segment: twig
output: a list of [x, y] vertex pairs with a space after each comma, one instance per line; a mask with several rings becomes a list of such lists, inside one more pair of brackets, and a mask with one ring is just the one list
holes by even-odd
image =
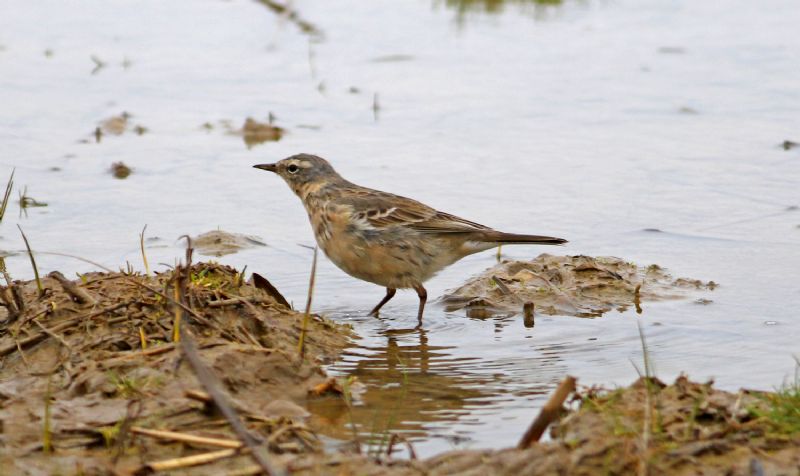
[[147, 348], [147, 339], [143, 326], [139, 326], [138, 330], [139, 332], [140, 342], [142, 350], [148, 349]]
[[44, 295], [44, 289], [41, 281], [36, 263], [30, 246], [27, 238], [19, 224], [17, 226], [23, 238], [27, 251], [29, 257], [31, 262], [35, 277], [36, 285], [37, 283], [38, 294], [40, 297]]
[[184, 397], [193, 400], [198, 401], [204, 403], [213, 403], [213, 399], [207, 393], [200, 390], [193, 390], [192, 389], [184, 391]]
[[13, 180], [15, 172], [15, 168], [14, 168], [7, 183], [6, 189], [4, 195], [2, 205], [0, 205], [0, 222], [1, 222], [5, 214], [9, 201], [10, 196], [13, 186]]
[[[179, 342], [181, 335], [181, 323], [183, 311], [182, 307], [176, 306], [174, 310], [174, 314], [172, 338], [173, 342]], [[182, 301], [181, 284], [183, 280], [181, 279], [182, 273], [182, 267], [178, 266], [176, 270], [177, 277], [173, 286], [174, 302], [179, 303]]]
[[196, 455], [146, 463], [145, 467], [154, 472], [168, 471], [182, 468], [210, 463], [222, 459], [241, 454], [243, 450], [233, 449], [222, 450], [204, 453]]
[[302, 32], [316, 37], [321, 38], [324, 34], [314, 24], [300, 17], [299, 13], [291, 8], [291, 2], [287, 2], [286, 4], [282, 4], [274, 0], [256, 0], [277, 14], [285, 18], [296, 25]]
[[287, 475], [285, 471], [274, 467], [268, 459], [265, 448], [259, 446], [259, 442], [252, 436], [243, 423], [223, 392], [221, 385], [217, 378], [205, 364], [199, 354], [194, 339], [184, 326], [182, 330], [182, 338], [180, 342], [180, 349], [194, 371], [198, 380], [214, 401], [216, 406], [231, 426], [236, 435], [247, 448], [252, 451], [252, 457], [267, 475]]
[[642, 313], [641, 302], [641, 296], [640, 292], [642, 285], [641, 283], [636, 285], [634, 292], [634, 303], [637, 314], [641, 314]]
[[393, 433], [389, 441], [386, 451], [386, 455], [390, 457], [393, 451], [394, 444], [399, 441], [403, 442], [406, 446], [409, 453], [409, 458], [413, 460], [417, 459], [416, 453], [410, 441], [400, 435], [396, 433]]
[[529, 301], [524, 303], [523, 307], [523, 311], [524, 325], [527, 327], [534, 327], [535, 323], [534, 313], [535, 307], [534, 302]]
[[149, 278], [151, 275], [151, 273], [145, 250], [145, 245], [144, 234], [147, 228], [147, 224], [145, 224], [140, 235], [140, 246], [143, 262], [145, 269], [146, 274]]
[[148, 429], [140, 427], [132, 427], [130, 431], [135, 434], [144, 435], [164, 440], [176, 441], [186, 443], [223, 448], [234, 449], [243, 448], [242, 442], [235, 440], [207, 437], [171, 431], [167, 431]]
[[318, 247], [315, 246], [312, 261], [312, 265], [305, 311], [303, 319], [302, 327], [298, 344], [298, 352], [301, 357], [304, 355], [304, 348], [305, 338], [309, 321], [315, 281], [316, 267], [317, 263]]
[[[652, 382], [651, 378], [652, 374], [652, 370], [647, 348], [645, 336], [640, 321], [636, 321], [642, 347], [645, 372], [645, 402], [644, 416], [640, 457], [638, 472], [639, 476], [647, 476], [648, 472], [648, 464], [646, 454], [649, 448], [652, 423]], [[639, 287], [637, 285], [637, 297]]]
[[530, 447], [539, 440], [546, 429], [560, 414], [565, 399], [575, 390], [576, 380], [573, 376], [567, 376], [562, 381], [538, 414], [536, 418], [529, 427], [517, 445], [517, 449], [525, 449]]
[[59, 282], [63, 289], [68, 294], [78, 302], [82, 304], [96, 305], [99, 302], [85, 290], [81, 288], [66, 278], [63, 274], [58, 271], [54, 271], [49, 273], [48, 277], [52, 278]]

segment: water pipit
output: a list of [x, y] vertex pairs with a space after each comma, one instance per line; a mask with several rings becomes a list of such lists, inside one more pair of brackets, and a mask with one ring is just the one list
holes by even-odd
[[443, 268], [468, 255], [493, 248], [503, 244], [526, 244], [559, 245], [567, 242], [563, 239], [545, 236], [505, 233], [437, 210], [412, 199], [355, 185], [340, 176], [326, 160], [310, 154], [297, 154], [273, 164], [260, 164], [253, 167], [277, 173], [302, 201], [308, 214], [317, 243], [333, 263], [351, 276], [386, 287], [386, 295], [369, 314], [377, 317], [379, 311], [395, 294], [397, 289], [413, 288], [419, 296], [418, 319], [421, 324], [427, 293], [423, 284]]

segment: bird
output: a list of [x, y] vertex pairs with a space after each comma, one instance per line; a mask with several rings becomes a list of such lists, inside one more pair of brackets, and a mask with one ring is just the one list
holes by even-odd
[[308, 215], [316, 241], [328, 258], [343, 271], [356, 278], [385, 287], [387, 293], [368, 315], [377, 317], [381, 308], [396, 295], [397, 289], [415, 289], [419, 299], [417, 318], [421, 326], [428, 293], [423, 284], [444, 268], [466, 256], [506, 244], [560, 245], [568, 242], [564, 239], [547, 236], [507, 233], [440, 211], [413, 199], [356, 185], [340, 176], [327, 160], [315, 155], [300, 153], [271, 164], [258, 164], [253, 167], [274, 173], [281, 177], [301, 200]]

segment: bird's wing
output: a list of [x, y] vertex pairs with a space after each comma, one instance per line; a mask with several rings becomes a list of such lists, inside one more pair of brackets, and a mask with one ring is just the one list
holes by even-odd
[[354, 218], [365, 221], [374, 228], [379, 229], [400, 225], [425, 233], [465, 233], [486, 231], [492, 229], [483, 225], [446, 213], [438, 211], [426, 205], [412, 199], [391, 194], [367, 189], [361, 189], [349, 192], [338, 200], [341, 204], [352, 206]]

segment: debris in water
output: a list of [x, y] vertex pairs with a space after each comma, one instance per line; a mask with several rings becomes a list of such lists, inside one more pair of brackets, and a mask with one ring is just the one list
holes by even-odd
[[23, 210], [29, 207], [45, 207], [49, 205], [45, 202], [41, 202], [32, 197], [27, 194], [27, 187], [26, 185], [20, 193], [19, 191], [19, 207]]
[[118, 179], [124, 179], [128, 177], [132, 173], [132, 169], [128, 166], [122, 162], [114, 162], [111, 166], [111, 172], [114, 177]]
[[113, 116], [101, 122], [100, 127], [104, 133], [115, 135], [120, 135], [124, 133], [127, 127], [130, 114], [126, 112], [123, 112], [119, 115]]
[[102, 69], [106, 66], [106, 62], [101, 59], [95, 55], [91, 55], [90, 58], [92, 62], [93, 62], [95, 66], [91, 72], [92, 76], [96, 74]]
[[623, 311], [634, 305], [639, 313], [642, 302], [686, 298], [693, 291], [715, 289], [717, 283], [684, 278], [673, 279], [660, 265], [641, 267], [616, 257], [558, 256], [543, 254], [530, 261], [504, 261], [472, 279], [457, 289], [446, 293], [442, 300], [448, 311], [464, 309], [471, 315], [478, 313], [488, 314], [519, 313], [525, 303], [534, 303], [539, 314], [597, 317], [611, 310]]
[[271, 141], [276, 141], [280, 140], [285, 132], [283, 128], [267, 123], [259, 122], [248, 116], [242, 128], [234, 131], [227, 122], [222, 124], [228, 127], [229, 133], [242, 136], [245, 143], [248, 149], [256, 145]]
[[243, 249], [250, 248], [257, 246], [266, 246], [266, 243], [260, 238], [256, 236], [246, 235], [226, 232], [221, 230], [215, 230], [193, 237], [191, 240], [193, 246], [196, 251], [203, 255], [210, 256], [221, 256], [238, 252]]
[[789, 140], [784, 140], [781, 145], [782, 148], [787, 151], [797, 147], [800, 146], [800, 143]]
[[[122, 112], [120, 115], [112, 116], [100, 122], [93, 132], [95, 142], [100, 143], [104, 135], [109, 135], [120, 136], [129, 130], [131, 114], [127, 112]], [[142, 135], [149, 131], [144, 125], [136, 125], [131, 129], [138, 135]]]

